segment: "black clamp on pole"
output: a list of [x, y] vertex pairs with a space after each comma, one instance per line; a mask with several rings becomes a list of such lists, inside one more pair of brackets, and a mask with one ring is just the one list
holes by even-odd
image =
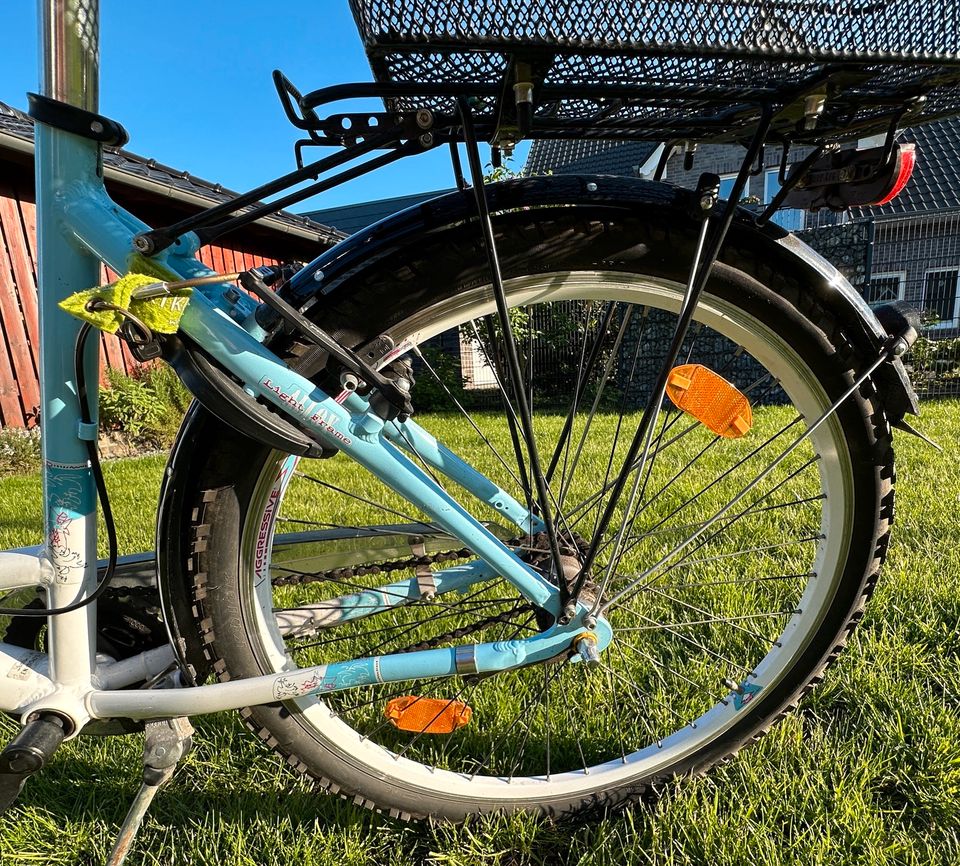
[[121, 147], [129, 141], [129, 135], [120, 123], [104, 116], [36, 93], [28, 93], [29, 116], [38, 122], [94, 141], [107, 146]]

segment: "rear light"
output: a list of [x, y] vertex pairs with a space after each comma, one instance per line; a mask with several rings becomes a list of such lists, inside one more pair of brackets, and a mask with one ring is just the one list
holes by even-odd
[[898, 196], [906, 186], [912, 175], [916, 162], [916, 151], [914, 143], [899, 147], [899, 169], [892, 187], [889, 192], [880, 200], [873, 203], [878, 206], [886, 204]]
[[788, 208], [800, 208], [814, 211], [824, 208], [840, 211], [853, 207], [879, 206], [892, 201], [905, 187], [910, 178], [916, 163], [916, 149], [913, 143], [895, 144], [891, 154], [885, 146], [861, 150], [842, 150], [827, 155], [816, 161], [785, 199], [782, 206]]

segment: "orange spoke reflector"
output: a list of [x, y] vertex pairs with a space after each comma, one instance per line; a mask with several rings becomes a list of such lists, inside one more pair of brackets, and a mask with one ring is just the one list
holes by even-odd
[[679, 408], [700, 422], [717, 435], [728, 438], [738, 438], [746, 434], [752, 426], [752, 410], [747, 397], [722, 377], [705, 366], [698, 364], [688, 364], [673, 368], [669, 376], [666, 389], [668, 397]]
[[390, 700], [385, 707], [385, 717], [396, 727], [401, 730], [419, 733], [438, 734], [449, 734], [469, 723], [472, 717], [471, 707], [459, 701], [447, 699], [410, 696], [402, 696]]

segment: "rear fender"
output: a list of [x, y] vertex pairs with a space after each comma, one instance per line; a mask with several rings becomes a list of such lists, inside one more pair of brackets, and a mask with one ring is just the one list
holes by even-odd
[[[876, 358], [888, 336], [867, 303], [839, 270], [798, 238], [772, 223], [757, 227], [753, 213], [739, 208], [720, 259], [736, 267], [742, 263], [726, 258], [732, 248], [783, 272], [800, 275], [819, 304], [833, 314], [864, 360]], [[306, 311], [317, 296], [325, 296], [378, 260], [451, 224], [476, 219], [476, 203], [470, 190], [446, 194], [385, 218], [328, 250], [294, 277], [283, 293], [287, 300]], [[562, 175], [517, 179], [487, 186], [491, 212], [528, 208], [586, 206], [632, 210], [654, 206], [687, 214], [694, 203], [692, 191], [661, 183], [621, 177]], [[918, 405], [902, 363], [898, 360], [882, 366], [873, 377], [890, 421], [897, 422], [907, 413], [918, 414]]]

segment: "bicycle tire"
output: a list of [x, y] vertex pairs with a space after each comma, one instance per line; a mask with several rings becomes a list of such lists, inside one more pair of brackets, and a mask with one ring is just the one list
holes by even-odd
[[[399, 757], [393, 731], [372, 737], [342, 721], [327, 703], [311, 701], [254, 707], [241, 711], [249, 727], [295, 769], [314, 777], [321, 788], [402, 819], [430, 817], [460, 820], [476, 812], [526, 810], [554, 816], [586, 814], [623, 805], [675, 776], [704, 770], [760, 736], [822, 678], [823, 670], [840, 653], [874, 586], [885, 553], [893, 514], [893, 460], [889, 426], [869, 381], [840, 406], [815, 439], [816, 482], [834, 498], [813, 561], [829, 563], [831, 570], [806, 577], [798, 597], [815, 599], [817, 608], [794, 614], [775, 644], [797, 620], [803, 622], [802, 636], [792, 645], [767, 683], [730, 714], [736, 691], [714, 699], [702, 714], [683, 726], [706, 732], [661, 761], [643, 759], [653, 742], [621, 758], [615, 746], [603, 761], [553, 772], [533, 772], [511, 775], [503, 764], [495, 772], [456, 766]], [[211, 668], [221, 680], [252, 676], [292, 664], [276, 655], [287, 651], [251, 589], [252, 537], [262, 529], [281, 456], [214, 423], [198, 449], [191, 528], [195, 618]], [[609, 290], [620, 303], [632, 295], [677, 310], [696, 230], [680, 212], [638, 208], [627, 210], [560, 207], [495, 214], [495, 225], [508, 296], [561, 298]], [[779, 367], [772, 378], [801, 406], [807, 422], [847, 390], [861, 361], [829, 312], [821, 307], [793, 274], [780, 272], [733, 246], [711, 276], [697, 321], [728, 338], [743, 337], [749, 353]], [[460, 223], [419, 238], [342, 280], [330, 294], [317, 293], [308, 314], [353, 349], [388, 331], [396, 338], [490, 307], [485, 262], [472, 225]], [[579, 714], [580, 731], [567, 742], [588, 750], [597, 715], [621, 713], [611, 705]], [[311, 350], [295, 343], [281, 347], [302, 370], [313, 375]], [[714, 730], [700, 721], [721, 710], [729, 715]], [[503, 674], [517, 679], [505, 691], [526, 695], [520, 675]], [[608, 700], [624, 697], [611, 675]], [[663, 650], [679, 667], [683, 653], [674, 647]], [[551, 717], [548, 681], [545, 726]], [[423, 755], [442, 748], [421, 744]], [[524, 747], [538, 735], [528, 729]], [[612, 739], [598, 735], [610, 751]]]

